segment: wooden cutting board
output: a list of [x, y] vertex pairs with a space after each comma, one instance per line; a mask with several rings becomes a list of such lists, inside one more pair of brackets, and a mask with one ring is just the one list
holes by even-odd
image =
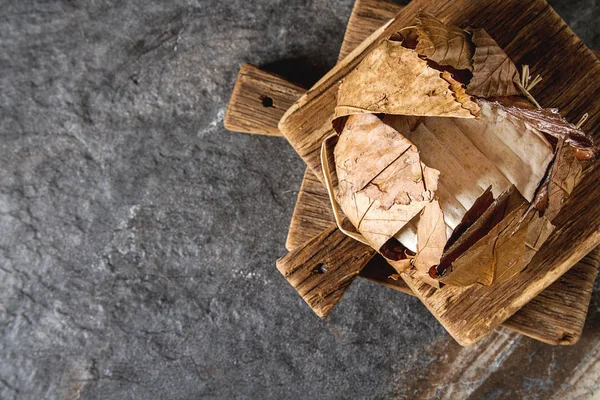
[[[592, 252], [504, 323], [505, 327], [550, 344], [573, 344], [579, 339], [584, 324], [599, 260], [600, 253], [599, 249]], [[304, 93], [304, 89], [279, 77], [249, 65], [244, 65], [240, 71], [225, 120], [225, 125], [229, 130], [258, 134], [281, 135], [276, 124], [287, 109]], [[290, 250], [300, 246], [330, 227], [334, 221], [326, 191], [316, 177], [307, 169], [300, 191], [290, 226], [286, 246]], [[402, 7], [382, 0], [357, 0], [351, 14], [339, 57], [341, 59], [380, 26], [395, 15]], [[404, 281], [388, 278], [395, 272], [380, 256], [375, 256], [359, 274], [363, 277], [404, 293], [413, 294]], [[338, 253], [338, 248], [327, 251]]]
[[[279, 127], [316, 174], [320, 176], [320, 166], [317, 154], [321, 140], [330, 132], [329, 121], [332, 114], [339, 80], [360, 61], [366, 52], [394, 31], [407, 25], [420, 8], [461, 25], [483, 26], [518, 64], [529, 63], [534, 73], [541, 73], [549, 84], [539, 86], [534, 94], [544, 106], [558, 106], [569, 120], [578, 120], [585, 111], [591, 115], [583, 128], [596, 136], [599, 106], [586, 100], [595, 99], [600, 88], [598, 80], [599, 65], [593, 55], [544, 1], [472, 1], [438, 2], [431, 4], [424, 0], [415, 0], [369, 43], [363, 45], [328, 74], [295, 105]], [[600, 208], [592, 190], [596, 172], [587, 171], [592, 177], [584, 180], [557, 221], [558, 227], [555, 233], [526, 270], [508, 284], [491, 287], [446, 288], [435, 291], [406, 274], [402, 277], [452, 335], [462, 344], [466, 345], [474, 342], [497, 326], [554, 281], [597, 244], [599, 240], [597, 218]]]
[[[573, 344], [579, 339], [584, 325], [596, 275], [600, 261], [600, 248], [592, 251], [555, 282], [503, 323], [503, 326], [549, 344]], [[287, 250], [292, 250], [304, 244], [334, 223], [326, 190], [314, 174], [307, 168], [299, 193], [295, 209], [291, 221], [286, 244]], [[398, 13], [402, 7], [383, 0], [357, 0], [350, 17], [340, 52], [340, 60], [346, 56], [359, 44], [378, 28]], [[404, 293], [413, 294], [409, 287], [403, 281], [389, 278], [395, 272], [381, 256], [375, 256], [360, 273], [360, 276]], [[595, 51], [596, 56], [600, 58], [600, 52]]]

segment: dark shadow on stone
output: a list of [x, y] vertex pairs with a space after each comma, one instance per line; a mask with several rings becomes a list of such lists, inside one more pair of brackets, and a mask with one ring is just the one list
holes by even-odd
[[312, 61], [306, 58], [299, 58], [297, 59], [285, 59], [273, 62], [260, 66], [261, 69], [278, 75], [296, 84], [305, 88], [309, 88], [321, 78], [329, 70], [328, 66], [315, 61]]

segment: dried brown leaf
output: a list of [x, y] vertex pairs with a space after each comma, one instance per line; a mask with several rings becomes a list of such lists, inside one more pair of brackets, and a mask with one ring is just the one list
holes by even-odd
[[517, 232], [507, 238], [505, 242], [499, 243], [495, 250], [496, 254], [495, 276], [494, 283], [501, 283], [507, 281], [522, 271], [530, 262], [553, 231], [554, 227], [547, 218], [538, 216], [536, 212], [532, 212], [526, 220], [522, 222]]
[[547, 207], [544, 211], [544, 216], [552, 221], [558, 214], [567, 198], [570, 196], [575, 187], [582, 177], [582, 168], [581, 164], [577, 159], [576, 150], [569, 146], [561, 145], [558, 150], [553, 164], [547, 189]]
[[530, 261], [550, 235], [554, 228], [547, 218], [538, 216], [536, 212], [532, 210], [524, 220], [521, 216], [527, 211], [528, 205], [524, 203], [511, 212], [483, 238], [475, 243], [471, 248], [452, 263], [452, 271], [440, 280], [444, 283], [457, 286], [468, 286], [475, 283], [479, 283], [488, 286], [492, 284], [505, 282], [522, 271]]
[[472, 32], [472, 40], [475, 45], [475, 52], [473, 58], [473, 76], [467, 88], [467, 93], [474, 96], [484, 97], [507, 96], [520, 94], [520, 91], [514, 82], [519, 80], [519, 74], [516, 67], [505, 52], [487, 32], [483, 29], [474, 29]]
[[[524, 199], [513, 186], [508, 190], [501, 194], [488, 208], [458, 239], [455, 243], [446, 249], [438, 266], [435, 275], [440, 276], [445, 276], [451, 269], [455, 260], [462, 256], [467, 257], [470, 250], [474, 244], [487, 237], [490, 233], [504, 218], [504, 217], [522, 204]], [[484, 282], [489, 279], [489, 271], [484, 270], [481, 275], [477, 280]], [[475, 265], [471, 268], [477, 268]]]
[[459, 70], [464, 69], [471, 69], [471, 59], [473, 55], [473, 44], [465, 31], [453, 25], [447, 25], [432, 15], [427, 13], [421, 12], [419, 15], [419, 22], [415, 30], [418, 37], [418, 43], [416, 47], [417, 53], [440, 65], [447, 65]]
[[433, 192], [437, 186], [439, 172], [431, 169], [421, 163], [419, 154], [412, 143], [399, 133], [372, 114], [350, 115], [334, 151], [337, 177], [339, 183], [337, 197], [341, 208], [356, 228], [361, 233], [374, 249], [378, 250], [420, 212], [433, 197]]
[[340, 86], [334, 119], [352, 114], [365, 113], [379, 113], [412, 116], [441, 116], [463, 118], [475, 118], [474, 114], [458, 102], [448, 82], [441, 77], [439, 71], [428, 66], [426, 61], [420, 58], [415, 51], [403, 47], [401, 43], [390, 41], [385, 41], [368, 54], [354, 70], [347, 75]]
[[427, 274], [431, 267], [439, 264], [447, 240], [446, 233], [446, 225], [444, 221], [444, 215], [438, 201], [434, 200], [426, 205], [421, 214], [417, 224], [417, 234], [418, 238], [417, 247], [417, 253], [412, 264], [422, 273]]
[[466, 232], [468, 228], [472, 226], [484, 213], [493, 203], [494, 199], [492, 191], [492, 186], [490, 185], [479, 198], [477, 198], [471, 207], [464, 215], [461, 221], [454, 229], [445, 246], [445, 250], [449, 248], [460, 238], [462, 234]]

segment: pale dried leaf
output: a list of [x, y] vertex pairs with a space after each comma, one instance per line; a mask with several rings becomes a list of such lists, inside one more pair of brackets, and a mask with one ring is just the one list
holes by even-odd
[[507, 96], [520, 94], [521, 93], [514, 81], [519, 81], [519, 74], [516, 67], [505, 52], [487, 32], [483, 29], [474, 29], [472, 32], [472, 40], [475, 45], [475, 52], [473, 58], [473, 76], [467, 88], [467, 93], [474, 96], [485, 97]]
[[388, 260], [388, 263], [400, 274], [409, 270], [412, 268], [411, 261], [410, 259], [405, 259], [401, 260]]
[[497, 104], [479, 100], [482, 112], [480, 120], [475, 121], [455, 119], [456, 124], [482, 154], [492, 162], [510, 182], [514, 184], [528, 201], [532, 200], [537, 187], [545, 176], [547, 167], [553, 157], [554, 150], [543, 134], [516, 117], [506, 113]]
[[353, 71], [347, 75], [340, 86], [334, 118], [361, 113], [378, 113], [413, 116], [441, 116], [463, 118], [475, 118], [473, 114], [457, 101], [449, 83], [442, 78], [439, 71], [428, 66], [426, 61], [421, 59], [415, 51], [403, 47], [401, 43], [385, 40], [382, 44], [369, 53]]
[[[349, 116], [334, 151], [335, 156], [338, 179], [344, 182], [344, 190], [349, 190], [352, 194], [362, 190], [404, 155], [401, 165], [406, 165], [406, 155], [416, 153], [411, 142], [402, 136], [393, 128], [383, 123], [377, 116], [370, 114], [362, 114]], [[415, 197], [421, 195], [423, 186], [422, 181], [417, 187], [415, 192], [415, 187], [407, 188], [408, 192]], [[418, 152], [416, 158], [413, 169], [420, 176], [420, 165], [418, 159]], [[398, 203], [402, 203], [409, 194], [399, 193]], [[388, 193], [383, 189], [382, 197]], [[394, 197], [388, 207], [394, 204]]]
[[396, 131], [371, 114], [360, 114], [349, 117], [334, 151], [337, 177], [339, 183], [337, 198], [341, 208], [356, 228], [376, 251], [399, 231], [422, 210], [433, 197], [439, 173], [421, 164], [419, 154], [412, 143]]
[[473, 55], [473, 45], [465, 31], [453, 25], [447, 25], [432, 15], [427, 13], [421, 12], [419, 15], [419, 23], [416, 28], [416, 33], [418, 37], [418, 43], [416, 47], [417, 53], [441, 65], [447, 65], [459, 70], [464, 69], [471, 69], [471, 59]]
[[426, 192], [423, 186], [423, 175], [419, 158], [419, 152], [415, 146], [410, 146], [407, 150], [375, 176], [360, 192], [363, 193], [372, 200], [378, 200], [383, 208], [389, 209], [393, 204], [401, 204], [405, 205], [409, 204], [413, 201], [424, 201]]
[[447, 240], [446, 233], [446, 225], [444, 221], [444, 215], [437, 200], [427, 204], [423, 210], [418, 221], [417, 228], [417, 235], [418, 239], [417, 246], [417, 252], [413, 264], [417, 270], [423, 273], [427, 273], [431, 267], [439, 264]]

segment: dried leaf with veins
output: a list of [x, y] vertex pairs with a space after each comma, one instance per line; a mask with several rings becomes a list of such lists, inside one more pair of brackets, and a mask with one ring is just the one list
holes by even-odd
[[401, 43], [390, 41], [385, 41], [367, 55], [355, 69], [346, 76], [340, 86], [334, 119], [348, 115], [363, 113], [379, 113], [412, 116], [441, 116], [463, 118], [474, 118], [478, 115], [476, 106], [468, 96], [459, 96], [463, 102], [457, 101], [457, 97], [450, 87], [456, 87], [440, 76], [440, 71], [428, 66], [426, 61], [420, 58], [415, 51], [403, 47]]
[[418, 17], [419, 22], [415, 30], [418, 37], [418, 43], [415, 50], [419, 54], [440, 65], [447, 65], [459, 70], [464, 69], [471, 70], [471, 61], [473, 54], [473, 44], [465, 31], [453, 25], [447, 25], [432, 15], [427, 13], [421, 12]]
[[420, 215], [417, 225], [417, 235], [418, 239], [417, 246], [417, 253], [412, 263], [420, 273], [426, 275], [431, 267], [439, 264], [442, 256], [447, 239], [446, 232], [446, 225], [444, 221], [444, 215], [438, 201], [436, 200], [427, 204]]
[[408, 139], [419, 149], [421, 158], [424, 163], [441, 172], [437, 192], [449, 231], [453, 230], [461, 221], [466, 213], [486, 189], [491, 185], [493, 195], [498, 196], [514, 184], [528, 200], [532, 199], [536, 188], [545, 175], [547, 167], [553, 157], [553, 148], [541, 132], [527, 126], [516, 118], [502, 112], [496, 103], [481, 102], [481, 116], [479, 120], [446, 118], [424, 117], [416, 127], [411, 126], [409, 118], [402, 116], [385, 116], [384, 121]]
[[550, 173], [547, 189], [547, 207], [544, 211], [544, 216], [551, 221], [557, 216], [567, 198], [569, 197], [577, 184], [581, 180], [583, 169], [576, 156], [576, 150], [569, 146], [565, 145], [561, 145], [557, 151], [556, 157]]
[[409, 140], [371, 114], [350, 115], [334, 151], [337, 175], [339, 184], [337, 198], [341, 208], [356, 228], [375, 249], [379, 250], [384, 243], [400, 230], [432, 200], [439, 173], [421, 163], [419, 154]]
[[467, 93], [473, 96], [486, 97], [506, 96], [517, 95], [521, 93], [515, 82], [519, 80], [519, 74], [515, 65], [504, 51], [484, 29], [474, 29], [472, 32], [472, 40], [475, 45], [475, 52], [473, 58], [473, 76], [467, 87]]
[[[456, 259], [464, 255], [467, 250], [471, 248], [474, 244], [483, 239], [492, 231], [492, 229], [502, 221], [504, 217], [522, 204], [524, 199], [513, 186], [504, 192], [482, 213], [480, 217], [459, 236], [458, 239], [445, 250], [439, 265], [434, 270], [430, 270], [431, 276], [445, 276]], [[474, 279], [483, 283], [486, 279], [487, 271], [482, 266], [486, 265], [481, 262], [479, 270], [475, 269], [462, 271], [461, 273], [474, 274], [478, 273], [480, 275]], [[460, 278], [455, 276], [456, 280], [460, 280]]]
[[554, 227], [547, 218], [538, 216], [534, 211], [520, 226], [518, 231], [513, 235], [506, 239], [506, 243], [499, 243], [496, 249], [495, 282], [499, 284], [507, 281], [522, 271], [531, 261], [543, 244], [554, 230]]

